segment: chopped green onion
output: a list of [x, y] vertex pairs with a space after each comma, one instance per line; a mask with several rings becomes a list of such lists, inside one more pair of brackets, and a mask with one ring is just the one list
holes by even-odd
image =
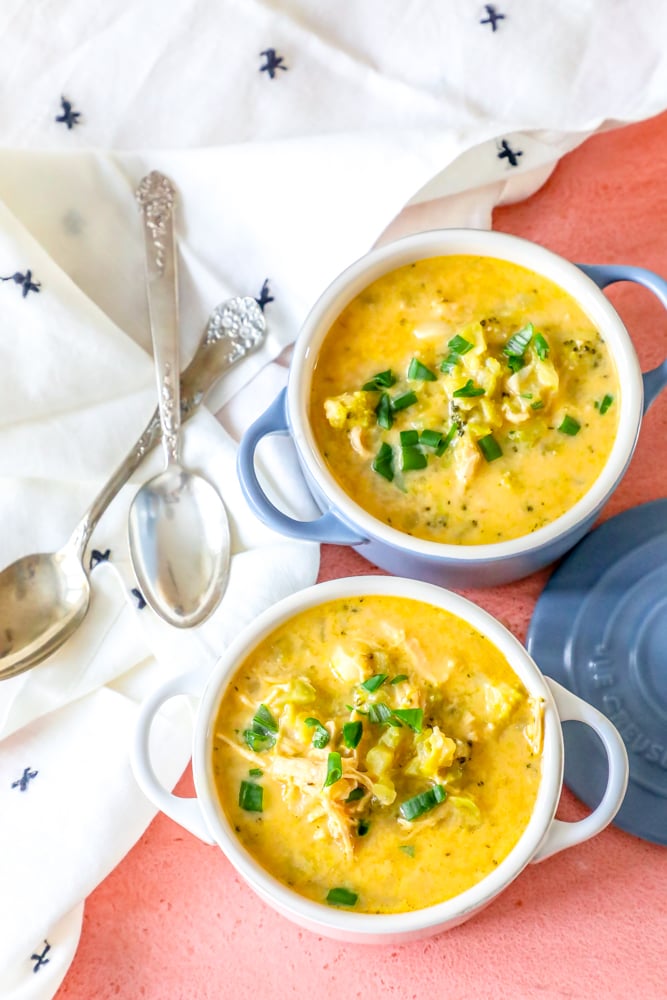
[[491, 433], [479, 439], [477, 443], [483, 455], [487, 462], [493, 461], [500, 457], [503, 453], [500, 446]]
[[513, 373], [515, 373], [524, 367], [525, 362], [523, 356], [520, 357], [516, 356], [512, 356], [507, 359], [508, 361], [508, 366]]
[[595, 404], [599, 411], [601, 415], [605, 414], [614, 401], [614, 397], [612, 395], [606, 394], [602, 400], [599, 404]]
[[395, 709], [392, 714], [416, 733], [422, 732], [423, 714], [423, 710], [420, 708], [412, 709]]
[[401, 445], [404, 446], [417, 445], [419, 438], [419, 434], [417, 430], [406, 430], [400, 432], [399, 436]]
[[370, 825], [368, 821], [361, 819], [358, 824], [357, 829], [357, 835], [361, 837], [366, 835], [370, 829]]
[[246, 811], [255, 812], [263, 812], [263, 787], [254, 782], [241, 781], [238, 802], [239, 806]]
[[396, 378], [390, 369], [376, 374], [362, 386], [363, 390], [371, 391], [379, 389], [392, 387], [396, 383]]
[[388, 430], [392, 427], [393, 421], [393, 415], [390, 397], [388, 393], [382, 392], [378, 405], [375, 410], [378, 425], [383, 429]]
[[401, 467], [402, 471], [408, 471], [421, 469], [427, 467], [427, 457], [418, 447], [414, 446], [401, 447]]
[[264, 704], [260, 705], [252, 720], [251, 727], [243, 732], [243, 738], [247, 745], [255, 752], [261, 752], [275, 746], [278, 724]]
[[[424, 429], [419, 436], [419, 442], [423, 445], [433, 448], [437, 448], [441, 444], [443, 437], [441, 432], [434, 430]], [[405, 443], [402, 440], [401, 443]]]
[[248, 773], [250, 777], [260, 777], [264, 774], [263, 773], [262, 769], [258, 768], [251, 768]]
[[304, 719], [304, 724], [310, 728], [315, 728], [312, 740], [312, 746], [319, 749], [323, 748], [329, 743], [330, 735], [328, 731], [318, 719], [311, 717]]
[[530, 408], [533, 410], [537, 410], [540, 409], [544, 407], [544, 403], [542, 400], [538, 400], [532, 403]]
[[361, 739], [363, 728], [362, 721], [354, 721], [346, 722], [343, 726], [342, 734], [344, 743], [347, 748], [353, 749], [357, 747]]
[[485, 394], [485, 389], [476, 386], [470, 377], [464, 385], [453, 392], [453, 397], [466, 398], [480, 396]]
[[358, 899], [358, 894], [341, 887], [330, 889], [326, 898], [326, 902], [332, 905], [354, 906]]
[[394, 411], [399, 411], [408, 407], [417, 402], [418, 397], [414, 391], [409, 391], [396, 396], [391, 401], [391, 406]]
[[407, 674], [397, 674], [390, 682], [390, 684], [394, 685], [402, 682], [409, 679]]
[[558, 428], [559, 431], [570, 436], [575, 436], [579, 431], [581, 427], [580, 423], [576, 419], [566, 415]]
[[261, 703], [253, 718], [252, 722], [253, 728], [255, 732], [261, 732], [266, 731], [274, 734], [278, 734], [278, 724], [267, 707]]
[[399, 845], [399, 849], [404, 853], [413, 859], [415, 856], [415, 846], [411, 844], [406, 845]]
[[369, 710], [369, 720], [374, 723], [379, 724], [387, 723], [393, 714], [391, 710], [385, 703], [375, 703], [370, 705]]
[[406, 801], [400, 806], [399, 811], [400, 815], [405, 819], [409, 821], [413, 821], [445, 800], [447, 796], [446, 789], [441, 785], [435, 785], [435, 786], [417, 795]]
[[458, 427], [456, 423], [453, 423], [448, 432], [436, 449], [436, 456], [440, 457], [445, 451], [456, 435], [458, 431]]
[[549, 347], [548, 343], [541, 333], [536, 333], [533, 340], [533, 346], [538, 356], [541, 360], [545, 360], [549, 354]]
[[510, 338], [503, 349], [503, 353], [509, 357], [522, 358], [534, 335], [534, 328], [532, 323], [528, 323], [525, 327], [522, 328]]
[[472, 349], [474, 345], [461, 336], [456, 334], [448, 343], [448, 346], [454, 354], [463, 355]]
[[275, 737], [271, 735], [258, 733], [251, 729], [243, 730], [242, 736], [247, 745], [253, 752], [260, 753], [269, 749], [275, 745], [276, 741]]
[[327, 761], [327, 772], [324, 787], [327, 787], [333, 784], [342, 778], [342, 767], [341, 756], [339, 752], [333, 751], [329, 753]]
[[344, 800], [347, 804], [359, 800], [364, 797], [365, 792], [363, 786], [357, 786], [351, 790], [346, 800]]
[[460, 355], [454, 352], [450, 352], [442, 361], [440, 365], [440, 370], [445, 372], [450, 373], [460, 360]]
[[423, 364], [417, 358], [413, 357], [410, 362], [407, 374], [407, 378], [411, 380], [430, 381], [435, 381], [437, 378], [436, 374]]
[[390, 482], [394, 476], [393, 463], [393, 451], [391, 447], [387, 442], [383, 442], [372, 464], [372, 469]]
[[455, 335], [448, 343], [450, 351], [446, 358], [441, 362], [440, 369], [448, 373], [458, 364], [462, 356], [472, 349], [474, 345], [459, 335]]
[[360, 686], [370, 693], [376, 691], [384, 682], [389, 675], [380, 673], [373, 675], [361, 684]]

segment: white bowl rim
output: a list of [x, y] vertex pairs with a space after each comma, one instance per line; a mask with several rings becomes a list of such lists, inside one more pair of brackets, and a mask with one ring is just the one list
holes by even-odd
[[[520, 556], [545, 548], [596, 516], [620, 480], [634, 451], [644, 410], [642, 372], [629, 334], [612, 304], [589, 276], [572, 262], [529, 240], [500, 232], [474, 229], [431, 230], [406, 236], [374, 249], [350, 265], [326, 288], [307, 315], [293, 349], [288, 382], [287, 399], [290, 430], [299, 455], [311, 477], [346, 523], [360, 530], [364, 536], [416, 555], [438, 560], [475, 564]], [[411, 536], [382, 522], [356, 503], [340, 486], [321, 457], [310, 426], [308, 407], [312, 371], [323, 339], [342, 309], [376, 278], [393, 269], [422, 258], [455, 254], [493, 257], [519, 264], [549, 279], [571, 295], [596, 326], [613, 355], [621, 392], [618, 429], [612, 450], [598, 478], [580, 500], [559, 517], [528, 535], [500, 542], [471, 545], [438, 542]]]
[[[237, 871], [260, 896], [296, 922], [327, 931], [371, 937], [413, 934], [459, 922], [494, 898], [522, 871], [537, 851], [552, 822], [559, 799], [563, 777], [563, 739], [558, 712], [544, 676], [518, 639], [493, 616], [467, 599], [434, 584], [393, 576], [374, 575], [342, 578], [317, 584], [291, 595], [269, 608], [238, 636], [219, 659], [207, 683], [199, 708], [193, 743], [193, 774], [198, 800], [208, 826], [217, 843]], [[469, 889], [453, 898], [418, 910], [389, 914], [370, 914], [344, 910], [300, 896], [269, 873], [247, 852], [235, 835], [213, 789], [212, 728], [222, 696], [237, 669], [251, 650], [278, 626], [305, 609], [335, 599], [376, 594], [403, 597], [427, 602], [463, 618], [490, 640], [504, 654], [531, 694], [544, 699], [544, 730], [541, 780], [533, 813], [517, 844], [493, 871]]]

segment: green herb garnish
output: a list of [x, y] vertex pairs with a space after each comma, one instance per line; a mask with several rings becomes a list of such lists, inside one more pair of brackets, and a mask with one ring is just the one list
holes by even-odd
[[379, 724], [388, 723], [392, 715], [392, 710], [385, 703], [375, 703], [370, 705], [369, 710], [369, 720], [373, 723]]
[[604, 415], [608, 410], [614, 401], [614, 397], [612, 395], [606, 394], [598, 405], [596, 401], [595, 405], [601, 415]]
[[351, 790], [345, 802], [349, 803], [360, 800], [364, 796], [365, 792], [363, 787], [357, 786]]
[[369, 391], [392, 387], [396, 383], [396, 378], [390, 369], [376, 374], [362, 386], [362, 389]]
[[424, 429], [419, 436], [419, 444], [436, 449], [441, 443], [443, 439], [443, 435], [441, 432], [434, 430]]
[[388, 431], [393, 426], [393, 414], [390, 397], [388, 393], [382, 392], [378, 405], [375, 410], [378, 426]]
[[440, 369], [448, 373], [458, 364], [462, 356], [472, 349], [474, 345], [459, 335], [455, 335], [448, 343], [450, 350], [445, 359], [441, 362]]
[[271, 748], [275, 745], [278, 728], [278, 724], [264, 704], [260, 705], [252, 720], [251, 727], [243, 732], [243, 738], [247, 745], [255, 752], [262, 752]]
[[445, 451], [456, 435], [458, 431], [458, 427], [456, 423], [453, 423], [445, 436], [437, 447], [435, 451], [436, 456], [440, 457]]
[[413, 357], [410, 362], [407, 374], [407, 378], [411, 380], [430, 381], [435, 381], [437, 378], [436, 374], [421, 362], [417, 358]]
[[263, 773], [262, 769], [258, 768], [251, 768], [248, 773], [250, 777], [260, 777], [264, 774]]
[[360, 686], [370, 693], [376, 691], [384, 682], [389, 675], [380, 673], [373, 675], [361, 684]]
[[500, 446], [491, 433], [479, 439], [477, 443], [483, 456], [487, 462], [493, 461], [500, 457], [503, 453]]
[[417, 430], [412, 429], [410, 430], [401, 431], [399, 435], [401, 446], [409, 446], [416, 445], [419, 440], [419, 434]]
[[323, 748], [329, 743], [330, 735], [328, 731], [318, 719], [311, 717], [304, 719], [304, 724], [310, 728], [314, 728], [315, 730], [312, 740], [312, 746], [319, 749]]
[[342, 764], [340, 752], [333, 751], [328, 754], [327, 765], [327, 772], [324, 787], [328, 787], [330, 786], [342, 778]]
[[393, 462], [393, 451], [391, 447], [387, 442], [383, 442], [372, 464], [372, 469], [390, 482], [394, 477]]
[[331, 905], [354, 906], [358, 899], [358, 894], [351, 891], [345, 888], [339, 887], [329, 890], [325, 901]]
[[533, 346], [538, 356], [541, 360], [545, 360], [549, 354], [549, 347], [548, 343], [541, 333], [536, 333], [533, 340]]
[[447, 796], [446, 789], [441, 785], [435, 785], [435, 786], [409, 799], [402, 804], [399, 809], [400, 816], [409, 821], [413, 821], [445, 800]]
[[427, 456], [416, 446], [401, 447], [401, 467], [402, 471], [411, 471], [421, 469], [427, 467]]
[[533, 410], [537, 410], [540, 409], [544, 407], [544, 403], [542, 400], [538, 400], [532, 403], [530, 408]]
[[522, 328], [510, 338], [503, 348], [503, 353], [508, 357], [522, 358], [534, 335], [534, 328], [532, 323], [528, 323], [525, 327]]
[[241, 781], [238, 802], [239, 806], [246, 811], [255, 812], [263, 812], [263, 787], [254, 782]]
[[581, 428], [580, 424], [576, 419], [566, 415], [562, 421], [558, 428], [559, 431], [570, 436], [575, 436]]
[[420, 708], [414, 708], [410, 709], [394, 709], [393, 716], [397, 718], [415, 732], [419, 734], [422, 730], [423, 716], [423, 710]]
[[466, 398], [481, 396], [485, 394], [485, 389], [476, 386], [470, 377], [463, 386], [453, 392], [453, 397]]
[[342, 734], [344, 743], [347, 748], [353, 749], [357, 747], [361, 739], [363, 731], [363, 726], [362, 721], [354, 721], [346, 722], [343, 726]]
[[475, 346], [460, 335], [456, 335], [448, 342], [448, 346], [452, 352], [460, 356], [466, 354]]
[[409, 679], [407, 674], [397, 674], [390, 682], [390, 684], [394, 685], [402, 682]]
[[399, 850], [400, 850], [411, 858], [415, 858], [415, 846], [411, 844], [407, 845], [399, 845]]
[[391, 402], [392, 409], [396, 412], [404, 409], [416, 403], [418, 398], [415, 392], [413, 390], [400, 394], [392, 399]]

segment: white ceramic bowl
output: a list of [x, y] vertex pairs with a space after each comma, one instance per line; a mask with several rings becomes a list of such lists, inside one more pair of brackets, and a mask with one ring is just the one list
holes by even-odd
[[[667, 362], [643, 377], [628, 330], [600, 289], [621, 280], [636, 281], [652, 290], [667, 308], [667, 283], [651, 272], [628, 266], [577, 266], [534, 243], [505, 234], [473, 230], [437, 230], [410, 236], [375, 250], [350, 266], [328, 287], [307, 316], [296, 343], [286, 389], [245, 434], [239, 451], [238, 473], [245, 496], [257, 516], [276, 530], [293, 537], [355, 546], [363, 556], [388, 571], [454, 587], [489, 586], [526, 576], [556, 559], [583, 537], [620, 481], [632, 457], [641, 423], [642, 413], [667, 382]], [[614, 358], [621, 387], [619, 426], [613, 449], [601, 473], [587, 493], [561, 517], [528, 535], [503, 542], [470, 546], [441, 543], [412, 537], [378, 520], [353, 501], [338, 484], [319, 453], [309, 421], [308, 410], [312, 372], [322, 342], [339, 313], [360, 292], [384, 273], [419, 259], [457, 254], [488, 256], [513, 262], [549, 278], [573, 297], [603, 336]], [[307, 483], [323, 515], [312, 522], [299, 521], [278, 510], [265, 494], [255, 472], [255, 449], [265, 434], [290, 433]]]
[[[494, 618], [464, 598], [433, 585], [402, 578], [374, 576], [335, 580], [303, 590], [276, 604], [245, 629], [222, 656], [211, 674], [202, 670], [168, 682], [142, 705], [133, 752], [133, 766], [138, 783], [157, 807], [201, 839], [218, 845], [249, 886], [273, 908], [298, 924], [317, 933], [349, 942], [392, 943], [428, 936], [457, 925], [494, 899], [528, 865], [596, 835], [612, 820], [622, 802], [628, 779], [628, 759], [624, 744], [611, 722], [601, 713], [553, 681], [545, 678], [519, 641]], [[542, 773], [535, 806], [529, 823], [515, 847], [493, 872], [462, 894], [443, 903], [408, 913], [378, 915], [349, 912], [304, 898], [276, 880], [251, 857], [238, 840], [217, 799], [212, 772], [212, 729], [226, 685], [250, 651], [278, 626], [309, 607], [335, 599], [372, 594], [402, 596], [417, 599], [446, 610], [471, 623], [503, 653], [531, 695], [545, 699]], [[563, 742], [561, 722], [573, 718], [591, 727], [600, 738], [608, 759], [608, 780], [604, 796], [595, 810], [581, 821], [566, 823], [554, 818], [561, 791], [563, 772]], [[186, 694], [201, 695], [194, 734], [192, 759], [196, 798], [186, 799], [173, 796], [158, 781], [149, 758], [149, 736], [155, 714], [167, 699]]]

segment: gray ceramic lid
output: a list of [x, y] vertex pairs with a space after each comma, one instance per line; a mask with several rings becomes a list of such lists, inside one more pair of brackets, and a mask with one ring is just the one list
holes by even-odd
[[[537, 604], [528, 630], [528, 649], [542, 671], [602, 711], [616, 726], [625, 742], [630, 762], [630, 778], [626, 797], [614, 825], [647, 840], [667, 845], [667, 500], [659, 500], [636, 507], [608, 520], [583, 539], [555, 570]], [[591, 809], [600, 801], [606, 784], [607, 766], [604, 752], [596, 735], [581, 723], [565, 722], [565, 784]]]

